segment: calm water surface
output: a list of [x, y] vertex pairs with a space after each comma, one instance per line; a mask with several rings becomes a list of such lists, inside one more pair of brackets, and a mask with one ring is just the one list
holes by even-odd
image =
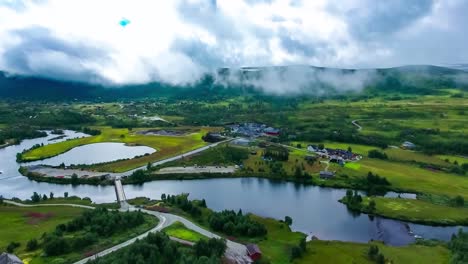
[[[159, 198], [162, 193], [171, 194], [190, 193], [190, 198], [195, 199], [205, 198], [209, 207], [218, 210], [231, 209], [236, 210], [241, 209], [245, 212], [251, 212], [262, 216], [282, 219], [287, 215], [293, 218], [293, 229], [323, 239], [366, 242], [372, 239], [384, 240], [387, 244], [402, 245], [410, 243], [415, 240], [408, 232], [408, 227], [416, 234], [425, 238], [450, 239], [451, 234], [457, 231], [459, 227], [436, 227], [420, 225], [380, 218], [371, 218], [365, 214], [355, 215], [349, 212], [346, 207], [337, 201], [345, 195], [345, 190], [319, 187], [254, 178], [238, 178], [236, 179], [214, 179], [179, 181], [159, 181], [151, 182], [140, 185], [125, 185], [125, 191], [128, 198], [143, 196], [154, 198]], [[89, 197], [96, 202], [111, 202], [116, 200], [113, 186], [94, 186], [82, 185], [78, 186], [60, 185], [30, 181], [18, 173], [19, 164], [15, 162], [15, 154], [38, 143], [51, 143], [46, 140], [55, 136], [44, 138], [23, 141], [21, 145], [13, 146], [0, 150], [0, 171], [4, 171], [0, 176], [0, 194], [7, 198], [16, 197], [23, 199], [30, 198], [33, 192], [46, 193], [53, 192], [58, 196], [62, 196], [64, 192], [82, 197]], [[67, 138], [86, 136], [84, 134], [66, 131]], [[69, 156], [67, 161], [74, 162], [75, 157]], [[413, 199], [414, 195], [408, 194], [404, 196]]]
[[154, 153], [156, 150], [150, 147], [144, 146], [128, 146], [123, 143], [116, 143], [107, 142], [103, 143], [98, 143], [81, 146], [72, 149], [60, 155], [50, 158], [38, 161], [28, 163], [28, 165], [37, 165], [41, 164], [46, 165], [57, 166], [63, 163], [67, 166], [73, 164], [93, 164], [113, 161], [121, 159], [130, 159], [142, 155]]

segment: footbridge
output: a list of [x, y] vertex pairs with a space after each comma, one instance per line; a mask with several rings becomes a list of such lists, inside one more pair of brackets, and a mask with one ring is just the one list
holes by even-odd
[[127, 200], [122, 183], [120, 178], [117, 177], [114, 182], [115, 192], [116, 192], [117, 200], [123, 210], [128, 210], [130, 207], [128, 203], [127, 204]]

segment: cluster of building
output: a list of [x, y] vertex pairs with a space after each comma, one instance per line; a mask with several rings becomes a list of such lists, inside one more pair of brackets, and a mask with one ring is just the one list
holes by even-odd
[[324, 158], [329, 158], [330, 162], [334, 162], [345, 165], [343, 164], [347, 161], [353, 161], [360, 160], [362, 157], [359, 155], [347, 150], [326, 148], [321, 149], [314, 145], [309, 145], [307, 148], [308, 151], [313, 152], [319, 155]]
[[272, 127], [268, 127], [267, 125], [258, 123], [243, 123], [241, 124], [229, 125], [228, 127], [230, 128], [231, 132], [232, 133], [252, 138], [263, 136], [277, 136], [280, 134], [280, 130]]

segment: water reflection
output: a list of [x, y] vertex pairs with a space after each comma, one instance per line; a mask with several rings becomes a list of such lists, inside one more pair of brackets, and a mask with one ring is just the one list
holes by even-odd
[[[282, 219], [287, 215], [293, 218], [293, 230], [315, 235], [321, 239], [366, 242], [372, 239], [381, 239], [392, 245], [401, 245], [413, 241], [414, 237], [408, 233], [408, 227], [417, 235], [427, 238], [450, 239], [451, 234], [456, 232], [459, 227], [435, 227], [405, 223], [377, 217], [373, 218], [363, 214], [356, 214], [349, 212], [345, 206], [337, 201], [345, 195], [346, 190], [303, 185], [266, 179], [250, 178], [229, 178], [222, 179], [190, 180], [186, 181], [174, 180], [157, 181], [138, 185], [125, 186], [126, 196], [130, 198], [142, 196], [159, 199], [162, 193], [171, 194], [190, 193], [190, 199], [205, 199], [209, 207], [219, 211], [225, 209], [236, 210], [241, 209], [245, 212], [251, 212], [261, 216]], [[82, 197], [89, 197], [96, 202], [110, 202], [115, 201], [115, 192], [113, 186], [91, 186], [83, 185], [77, 186], [42, 183], [29, 180], [18, 173], [19, 164], [15, 162], [15, 154], [35, 144], [42, 143], [47, 144], [47, 138], [30, 140], [25, 140], [21, 145], [0, 149], [0, 169], [6, 173], [0, 176], [0, 194], [8, 198], [17, 197], [24, 199], [30, 198], [33, 192], [46, 193], [53, 192], [58, 196], [62, 196], [64, 192]], [[67, 131], [68, 137], [84, 135]]]

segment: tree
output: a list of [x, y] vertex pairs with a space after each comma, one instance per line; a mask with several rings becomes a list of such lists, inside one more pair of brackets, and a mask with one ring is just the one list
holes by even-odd
[[71, 184], [73, 185], [77, 185], [78, 183], [78, 175], [75, 173], [73, 173], [71, 179]]
[[376, 208], [376, 202], [373, 200], [372, 199], [369, 203], [368, 208], [371, 213], [375, 212]]
[[284, 222], [289, 226], [291, 226], [293, 222], [292, 218], [289, 216], [285, 216]]
[[352, 152], [352, 149], [349, 145], [347, 150], [350, 152]]
[[459, 196], [456, 196], [453, 200], [454, 205], [459, 207], [463, 207], [465, 202], [464, 203], [464, 198], [462, 196], [458, 195]]
[[385, 258], [383, 254], [381, 252], [377, 257], [376, 261], [377, 263], [378, 264], [385, 264]]
[[38, 241], [36, 239], [32, 239], [28, 241], [26, 247], [27, 251], [32, 251], [38, 248]]
[[54, 193], [52, 192], [50, 192], [49, 198], [52, 199], [54, 199]]
[[48, 199], [47, 195], [44, 194], [42, 198], [43, 201], [49, 200]]
[[293, 260], [297, 258], [301, 257], [302, 253], [302, 251], [300, 247], [298, 246], [293, 246], [291, 249], [291, 260]]
[[166, 194], [164, 193], [162, 194], [161, 195], [161, 200], [164, 201], [166, 200]]
[[379, 249], [378, 246], [374, 245], [371, 245], [368, 251], [368, 255], [370, 259], [374, 260], [378, 254], [379, 253]]
[[300, 178], [303, 177], [303, 173], [301, 167], [297, 166], [296, 166], [295, 170], [294, 175], [296, 178]]
[[304, 236], [300, 241], [299, 246], [304, 253], [307, 249], [307, 246], [306, 239]]
[[12, 242], [6, 247], [6, 251], [9, 253], [13, 253], [16, 248], [20, 247], [21, 244], [18, 242]]
[[51, 238], [44, 244], [44, 249], [45, 253], [49, 256], [55, 256], [63, 254], [69, 251], [69, 245], [67, 241], [67, 240], [62, 237], [55, 237], [55, 236]]
[[208, 207], [207, 206], [206, 201], [205, 199], [202, 199], [200, 203], [200, 206], [204, 208]]
[[36, 192], [35, 191], [31, 197], [32, 202], [36, 203], [39, 202], [40, 202], [41, 198], [39, 194]]
[[152, 170], [152, 166], [151, 162], [148, 162], [146, 167], [148, 171], [151, 171]]
[[325, 147], [323, 143], [319, 143], [321, 144], [318, 144], [318, 148], [321, 150], [323, 150]]
[[67, 198], [68, 198], [68, 194], [69, 196], [68, 192], [64, 192], [64, 197]]

